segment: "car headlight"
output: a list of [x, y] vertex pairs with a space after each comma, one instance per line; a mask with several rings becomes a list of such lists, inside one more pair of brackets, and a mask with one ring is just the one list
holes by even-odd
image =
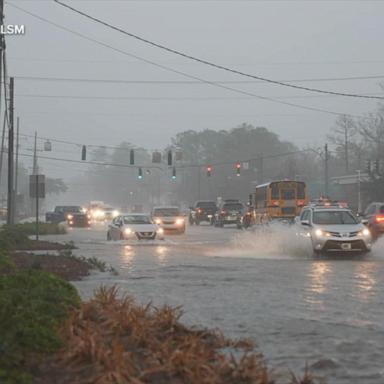
[[316, 229], [315, 234], [317, 237], [320, 237], [324, 235], [324, 232], [320, 229]]
[[114, 210], [112, 213], [113, 217], [115, 217], [119, 215], [119, 211], [118, 210]]
[[358, 232], [358, 236], [370, 236], [371, 233], [370, 232], [368, 228], [363, 229], [362, 231]]
[[184, 219], [180, 218], [178, 218], [175, 222], [176, 225], [183, 225], [184, 223]]
[[157, 234], [161, 235], [165, 233], [164, 232], [163, 228], [158, 228], [157, 230]]
[[163, 222], [159, 219], [155, 219], [155, 223], [159, 225]]
[[126, 235], [129, 235], [133, 233], [131, 232], [133, 232], [131, 228], [126, 228], [124, 231]]
[[69, 214], [67, 216], [68, 221], [69, 220], [73, 219], [73, 215]]

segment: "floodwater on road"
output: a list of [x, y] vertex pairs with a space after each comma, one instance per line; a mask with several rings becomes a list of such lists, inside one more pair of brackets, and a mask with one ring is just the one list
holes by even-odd
[[228, 336], [238, 338], [250, 338], [254, 340], [267, 359], [269, 366], [277, 368], [287, 368], [299, 373], [308, 363], [313, 372], [328, 379], [328, 383], [345, 384], [379, 384], [384, 382], [384, 240], [376, 243], [371, 254], [365, 256], [313, 259], [307, 244], [299, 243], [293, 232], [284, 228], [269, 232], [244, 232], [231, 228], [222, 229], [205, 226], [188, 228], [186, 236], [170, 236], [163, 242], [141, 243], [106, 242], [106, 228], [99, 226], [89, 230], [75, 229], [70, 231], [68, 235], [47, 238], [62, 240], [74, 240], [79, 249], [74, 253], [86, 256], [95, 256], [111, 264], [118, 272], [117, 277], [106, 274], [92, 276], [76, 284], [83, 297], [88, 297], [97, 286], [118, 284], [121, 292], [131, 294], [141, 302], [152, 301], [154, 305], [169, 304], [173, 306], [183, 305], [184, 310], [183, 321], [202, 327], [219, 328]]

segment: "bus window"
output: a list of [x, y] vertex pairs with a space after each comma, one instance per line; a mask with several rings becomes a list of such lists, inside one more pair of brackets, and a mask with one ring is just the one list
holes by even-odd
[[295, 198], [295, 190], [293, 189], [283, 189], [281, 192], [283, 201], [284, 200], [294, 200]]
[[272, 183], [271, 186], [271, 199], [274, 200], [279, 200], [280, 196], [279, 195], [279, 188], [277, 183]]
[[302, 183], [298, 183], [297, 188], [297, 199], [305, 199], [306, 195], [305, 197], [305, 185]]

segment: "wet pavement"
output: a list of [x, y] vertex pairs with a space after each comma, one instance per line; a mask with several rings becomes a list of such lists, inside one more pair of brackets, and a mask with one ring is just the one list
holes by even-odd
[[137, 242], [106, 242], [106, 229], [102, 224], [89, 229], [72, 229], [67, 235], [43, 237], [49, 239], [64, 241], [73, 240], [78, 248], [75, 253], [86, 257], [95, 256], [113, 266], [118, 272], [117, 276], [106, 274], [95, 274], [76, 284], [83, 297], [89, 297], [100, 284], [110, 285], [117, 284], [122, 292], [131, 294], [142, 302], [152, 301], [154, 305], [169, 304], [175, 306], [183, 305], [184, 310], [183, 321], [202, 327], [220, 328], [227, 336], [251, 338], [256, 342], [271, 367], [286, 368], [299, 372], [308, 364], [317, 375], [328, 378], [328, 383], [345, 384], [383, 384], [384, 378], [384, 240], [375, 244], [373, 252], [366, 256], [342, 256], [318, 259], [313, 258], [307, 244], [298, 243], [293, 231], [280, 227], [270, 232], [245, 232], [230, 228], [219, 229], [208, 226], [192, 227], [187, 229], [187, 234], [170, 236], [163, 241], [145, 243]]

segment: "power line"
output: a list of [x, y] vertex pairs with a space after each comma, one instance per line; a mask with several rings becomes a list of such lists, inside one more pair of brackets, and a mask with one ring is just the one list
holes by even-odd
[[115, 26], [100, 19], [79, 10], [58, 0], [54, 0], [55, 3], [72, 11], [86, 18], [137, 40], [168, 52], [209, 66], [214, 68], [219, 69], [239, 75], [277, 85], [297, 89], [318, 93], [329, 94], [346, 97], [374, 99], [384, 100], [384, 97], [380, 96], [373, 96], [331, 91], [314, 88], [300, 86], [279, 81], [256, 75], [249, 74], [241, 71], [208, 61], [185, 53], [165, 46], [142, 37]]
[[312, 107], [294, 103], [279, 100], [275, 100], [269, 97], [259, 95], [221, 84], [218, 84], [213, 82], [172, 68], [141, 57], [92, 38], [42, 17], [13, 4], [8, 5], [15, 8], [20, 11], [40, 20], [57, 28], [65, 31], [91, 42], [127, 56], [132, 57], [146, 63], [176, 74], [186, 77], [190, 79], [197, 80], [203, 83], [241, 94], [254, 97], [258, 99], [273, 102], [292, 107], [318, 112], [324, 113], [336, 116], [343, 116], [360, 117], [360, 116], [343, 113], [320, 108]]
[[[202, 81], [184, 80], [135, 80], [113, 79], [76, 78], [51, 77], [31, 76], [15, 76], [15, 79], [22, 80], [56, 82], [75, 82], [98, 83], [125, 84], [160, 84], [158, 85], [169, 84], [193, 85], [195, 84], [202, 85]], [[318, 78], [293, 79], [285, 80], [278, 80], [289, 83], [300, 82], [318, 82], [339, 81], [343, 81], [377, 79], [384, 79], [384, 75], [370, 75], [368, 76], [360, 76], [340, 77]], [[262, 84], [266, 82], [259, 80], [214, 80], [213, 83], [222, 84]]]
[[[126, 100], [149, 101], [157, 101], [161, 100], [168, 101], [200, 101], [219, 100], [223, 101], [228, 100], [249, 100], [254, 98], [249, 96], [237, 97], [230, 97], [208, 96], [179, 96], [171, 97], [163, 96], [155, 97], [157, 96], [150, 97], [128, 96], [101, 96], [79, 95], [63, 95], [41, 94], [16, 94], [15, 96], [19, 97], [32, 98], [70, 99], [81, 100]], [[273, 96], [275, 100], [294, 99], [300, 99], [323, 98], [336, 97], [336, 95], [294, 95], [290, 96]]]

